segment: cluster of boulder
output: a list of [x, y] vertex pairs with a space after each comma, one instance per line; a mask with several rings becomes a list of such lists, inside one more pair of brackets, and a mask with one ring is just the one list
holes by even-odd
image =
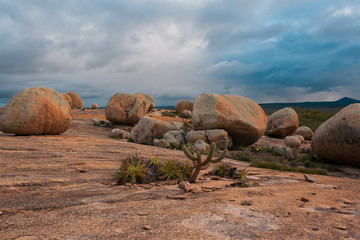
[[137, 124], [140, 120], [147, 112], [152, 110], [155, 106], [155, 100], [150, 96], [145, 94], [139, 93], [134, 94], [124, 93], [115, 93], [110, 99], [107, 104], [105, 108], [105, 117], [110, 121], [115, 123], [124, 124]]

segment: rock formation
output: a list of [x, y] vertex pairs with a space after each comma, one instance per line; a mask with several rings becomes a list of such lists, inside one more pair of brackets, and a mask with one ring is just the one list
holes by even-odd
[[294, 133], [294, 135], [299, 135], [303, 136], [305, 140], [311, 140], [312, 137], [314, 133], [313, 132], [310, 128], [305, 126], [302, 126], [298, 128]]
[[71, 91], [67, 93], [71, 98], [73, 103], [73, 108], [81, 109], [84, 106], [83, 101], [80, 96], [76, 93], [72, 91]]
[[323, 123], [315, 132], [312, 138], [311, 145], [313, 152], [317, 154], [324, 159], [334, 163], [356, 166], [360, 167], [360, 103], [348, 105], [334, 116]]
[[147, 104], [143, 96], [125, 93], [115, 93], [108, 102], [105, 108], [105, 115], [106, 119], [115, 123], [126, 124], [137, 124], [142, 117], [145, 116], [147, 109]]
[[250, 145], [256, 142], [264, 133], [266, 129], [266, 124], [267, 118], [265, 113], [261, 107], [256, 102], [244, 97], [233, 95], [222, 95], [206, 93], [207, 94], [202, 94], [195, 99], [194, 103], [192, 121], [195, 128], [200, 130], [205, 129], [223, 129], [229, 133], [233, 140], [234, 145]]
[[175, 106], [175, 110], [180, 114], [182, 114], [184, 110], [187, 110], [191, 112], [193, 111], [193, 102], [188, 100], [183, 99], [178, 102], [177, 103]]
[[146, 103], [146, 112], [150, 111], [154, 109], [156, 105], [155, 100], [150, 96], [146, 94], [141, 93], [137, 93], [134, 95], [143, 97], [143, 99]]
[[5, 106], [0, 116], [0, 130], [5, 133], [11, 133], [19, 135], [51, 134], [57, 134], [65, 132], [69, 129], [72, 123], [72, 116], [71, 107], [62, 95], [56, 91], [52, 89], [44, 87], [31, 87], [33, 88], [28, 88], [20, 92], [10, 99]]
[[299, 121], [297, 114], [292, 108], [284, 108], [275, 112], [268, 118], [266, 131], [266, 135], [271, 136], [269, 137], [283, 138], [295, 132], [298, 127]]
[[130, 133], [130, 137], [137, 143], [142, 143], [142, 144], [151, 142], [155, 139], [161, 139], [165, 133], [166, 133], [172, 130], [178, 129], [174, 126], [166, 122], [146, 116], [141, 118], [137, 125], [132, 129]]

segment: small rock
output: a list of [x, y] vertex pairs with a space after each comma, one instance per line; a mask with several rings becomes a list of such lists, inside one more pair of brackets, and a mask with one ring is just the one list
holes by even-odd
[[300, 200], [303, 202], [309, 202], [309, 199], [302, 197]]
[[143, 228], [145, 230], [151, 230], [151, 226], [149, 225], [144, 225]]
[[345, 226], [336, 225], [336, 226], [333, 227], [340, 230], [347, 230], [347, 227]]
[[137, 215], [141, 216], [145, 216], [149, 214], [147, 213], [137, 213]]
[[125, 183], [124, 186], [128, 186], [128, 187], [133, 185], [130, 183]]
[[222, 180], [222, 178], [218, 176], [213, 176], [212, 175], [211, 180]]
[[252, 200], [242, 200], [241, 203], [241, 205], [246, 206], [251, 206], [252, 204]]
[[312, 195], [316, 195], [316, 193], [312, 193]]
[[184, 200], [188, 198], [188, 196], [182, 195], [175, 196], [167, 195], [167, 198], [175, 200]]
[[192, 188], [191, 184], [187, 181], [181, 181], [178, 185], [179, 188], [185, 190], [185, 192], [189, 192], [193, 189]]
[[313, 231], [319, 231], [319, 228], [317, 227], [312, 228]]
[[314, 183], [315, 181], [315, 179], [305, 174], [304, 173], [304, 177], [307, 182], [309, 182]]
[[4, 214], [2, 213], [4, 212], [0, 211], [0, 215]]

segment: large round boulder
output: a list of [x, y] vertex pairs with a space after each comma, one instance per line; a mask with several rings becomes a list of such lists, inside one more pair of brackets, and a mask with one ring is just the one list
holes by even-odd
[[289, 135], [290, 135], [295, 132], [298, 127], [299, 123], [298, 115], [297, 114], [294, 109], [290, 108], [284, 108], [275, 112], [268, 118], [266, 131], [266, 135], [277, 138], [284, 138]]
[[136, 93], [135, 95], [139, 97], [142, 97], [143, 99], [146, 103], [146, 111], [150, 111], [154, 109], [156, 105], [155, 100], [150, 96], [146, 94], [140, 93]]
[[71, 98], [73, 103], [73, 108], [81, 109], [84, 105], [83, 101], [80, 96], [76, 93], [72, 91], [71, 91], [67, 93]]
[[191, 112], [193, 111], [193, 102], [188, 100], [183, 99], [183, 100], [178, 101], [176, 105], [175, 106], [175, 110], [180, 114], [181, 114], [185, 111], [183, 110], [187, 110]]
[[61, 94], [66, 100], [69, 104], [72, 109], [73, 107], [73, 103], [72, 99], [69, 95], [65, 93], [61, 93]]
[[138, 143], [147, 144], [151, 143], [154, 139], [161, 139], [165, 133], [177, 129], [176, 127], [166, 122], [153, 118], [145, 116], [140, 119], [140, 120], [136, 126], [131, 130], [130, 134], [130, 138], [134, 140], [134, 142]]
[[44, 87], [31, 87], [20, 92], [10, 99], [5, 106], [0, 116], [0, 130], [5, 133], [11, 133], [19, 135], [52, 134], [57, 134], [62, 133], [69, 129], [72, 123], [72, 116], [71, 107], [62, 95], [56, 91], [52, 89]]
[[116, 123], [125, 124], [137, 124], [142, 117], [146, 114], [147, 109], [147, 105], [145, 100], [143, 96], [125, 93], [115, 93], [108, 102], [105, 108], [105, 116], [108, 120]]
[[207, 94], [202, 94], [197, 97], [194, 102], [192, 121], [195, 129], [224, 129], [232, 137], [234, 145], [250, 145], [256, 142], [264, 133], [266, 129], [266, 124], [267, 118], [265, 113], [261, 107], [255, 102], [247, 98], [235, 95], [222, 95], [206, 93]]
[[311, 145], [313, 152], [322, 158], [330, 162], [355, 166], [360, 166], [360, 103], [348, 105], [334, 116], [323, 123], [315, 132], [312, 138]]
[[311, 128], [304, 126], [302, 126], [298, 128], [294, 133], [294, 135], [299, 135], [303, 136], [305, 140], [311, 140], [312, 137], [314, 133], [313, 133], [312, 129], [309, 129]]
[[98, 104], [97, 103], [93, 103], [91, 107], [93, 109], [97, 109], [98, 108]]

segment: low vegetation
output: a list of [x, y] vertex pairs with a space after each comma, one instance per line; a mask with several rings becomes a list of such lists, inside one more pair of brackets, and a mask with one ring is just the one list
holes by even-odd
[[341, 166], [334, 164], [329, 164], [324, 162], [309, 150], [293, 150], [293, 158], [286, 157], [283, 153], [277, 152], [269, 152], [268, 148], [263, 146], [258, 145], [254, 145], [247, 147], [235, 148], [243, 150], [233, 150], [229, 152], [227, 157], [237, 160], [242, 161], [250, 162], [252, 166], [262, 168], [275, 169], [273, 170], [285, 171], [298, 172], [312, 174], [328, 175], [330, 171], [331, 172], [341, 171]]
[[298, 107], [294, 108], [298, 116], [299, 120], [299, 126], [306, 126], [310, 128], [315, 132], [318, 127], [324, 122], [333, 116], [333, 114], [331, 113], [313, 109], [302, 109]]
[[179, 114], [175, 111], [163, 111], [162, 113], [161, 111], [161, 116], [172, 117], [177, 117]]
[[179, 179], [186, 180], [190, 179], [190, 177], [193, 171], [193, 167], [188, 163], [183, 163], [173, 159], [169, 160], [161, 160], [159, 157], [155, 156], [149, 159], [143, 158], [139, 153], [135, 152], [127, 156], [125, 160], [121, 164], [119, 169], [116, 175], [116, 179], [118, 184], [131, 183], [146, 183], [158, 181], [164, 181], [175, 180]]

